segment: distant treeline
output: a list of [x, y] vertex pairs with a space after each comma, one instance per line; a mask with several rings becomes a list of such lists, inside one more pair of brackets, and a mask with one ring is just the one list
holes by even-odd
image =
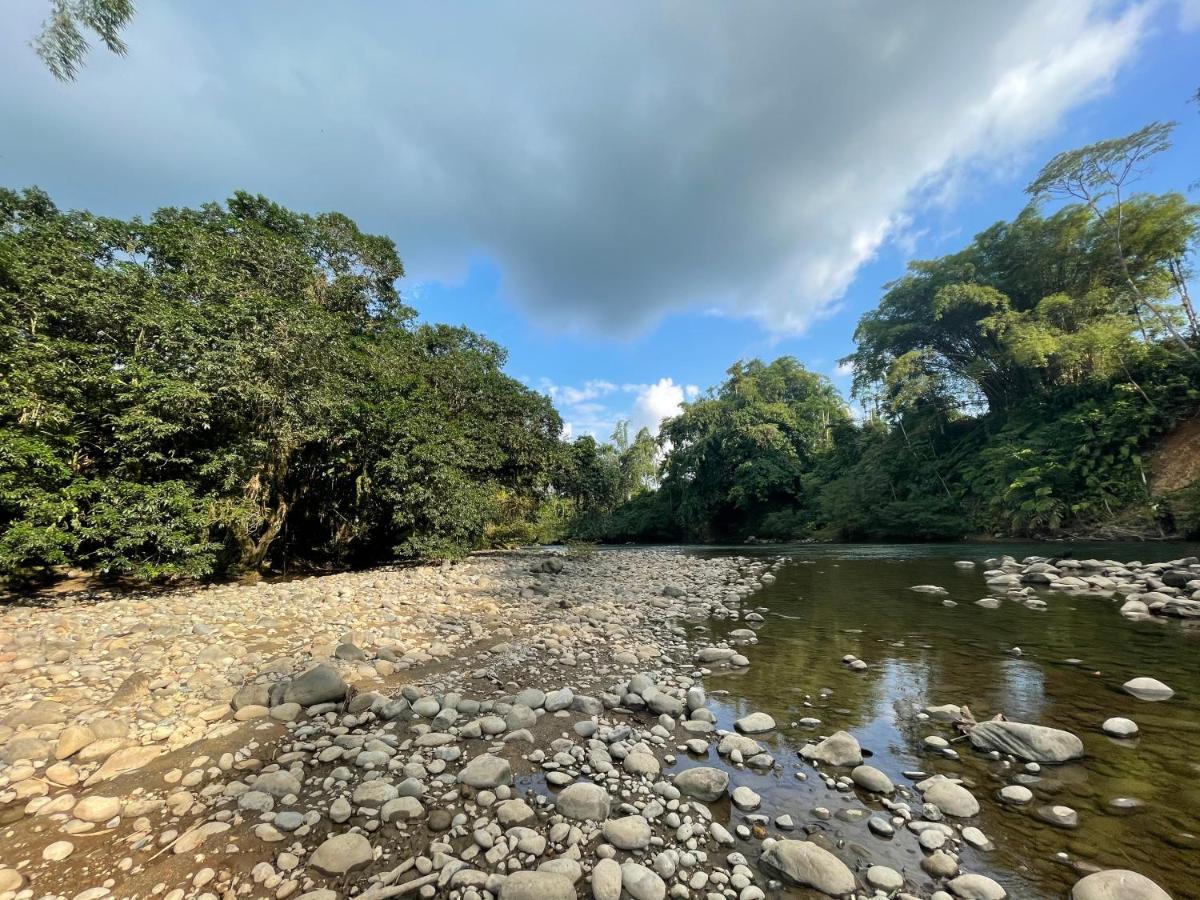
[[[1159, 435], [1200, 414], [1200, 327], [1187, 290], [1200, 210], [1180, 193], [1130, 195], [1129, 186], [1151, 156], [1167, 148], [1171, 125], [1154, 125], [1128, 136], [1056, 156], [1029, 189], [1034, 202], [1013, 221], [997, 223], [949, 257], [913, 263], [858, 325], [852, 363], [858, 414], [853, 416], [829, 381], [790, 358], [736, 364], [723, 382], [664, 424], [661, 435], [662, 462], [656, 489], [640, 489], [630, 500], [616, 478], [606, 495], [579, 493], [573, 534], [608, 541], [707, 541], [759, 539], [950, 539], [970, 534], [1037, 535], [1067, 531], [1154, 536], [1200, 532], [1200, 482], [1169, 494], [1155, 493], [1145, 457]], [[592, 445], [576, 442], [588, 483], [600, 481], [593, 468], [628, 469], [623, 453], [594, 454]]]
[[291, 565], [348, 566], [399, 558], [446, 558], [481, 547], [554, 540], [941, 539], [973, 533], [1034, 534], [1112, 527], [1154, 534], [1200, 530], [1200, 484], [1167, 495], [1154, 492], [1144, 456], [1161, 434], [1200, 414], [1200, 329], [1187, 291], [1200, 210], [1179, 193], [1130, 195], [1128, 182], [1167, 142], [1170, 125], [1056, 156], [1030, 190], [1036, 201], [1012, 222], [997, 223], [957, 254], [913, 264], [858, 326], [853, 412], [829, 381], [790, 358], [736, 363], [725, 380], [665, 422], [658, 437], [621, 426], [608, 444], [586, 437], [567, 443], [551, 401], [504, 374], [502, 348], [467, 329], [417, 324], [395, 287], [404, 267], [389, 239], [364, 234], [342, 214], [302, 215], [247, 193], [196, 209], [163, 209], [144, 222], [59, 210], [41, 190], [0, 191], [0, 577], [34, 579], [79, 568], [109, 575], [210, 577]]

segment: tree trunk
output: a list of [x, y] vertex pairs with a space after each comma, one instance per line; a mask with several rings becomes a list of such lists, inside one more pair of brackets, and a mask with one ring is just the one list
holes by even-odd
[[270, 460], [251, 479], [246, 488], [246, 494], [262, 512], [262, 521], [259, 527], [249, 529], [238, 535], [241, 568], [257, 571], [262, 568], [273, 543], [283, 529], [291, 506], [285, 492], [285, 484], [290, 454], [284, 452], [280, 457]]

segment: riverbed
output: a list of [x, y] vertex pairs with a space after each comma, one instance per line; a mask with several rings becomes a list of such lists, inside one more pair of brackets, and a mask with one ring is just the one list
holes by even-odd
[[[569, 554], [555, 548], [474, 557], [457, 565], [389, 568], [259, 584], [62, 595], [0, 608], [0, 900], [34, 896], [93, 900], [238, 896], [334, 900], [418, 893], [470, 900], [561, 897], [634, 898], [867, 896], [881, 882], [914, 897], [1062, 898], [1092, 872], [1120, 867], [1151, 878], [1177, 900], [1194, 896], [1200, 813], [1200, 668], [1194, 662], [1200, 623], [1121, 614], [1124, 595], [1030, 587], [1015, 573], [989, 585], [986, 560], [1006, 555], [1161, 561], [1196, 555], [1196, 545], [964, 545], [624, 548]], [[972, 748], [952, 721], [934, 721], [927, 708], [947, 706], [1068, 731], [1082, 740], [1082, 756], [1065, 765], [1038, 765]], [[873, 770], [803, 757], [832, 734]], [[978, 811], [955, 812], [930, 789], [930, 775], [959, 781]], [[1138, 700], [1121, 689], [1126, 680], [1149, 675], [1175, 691], [1163, 703]], [[1135, 739], [1110, 739], [1099, 726], [1112, 716], [1133, 719], [1141, 729]], [[1106, 567], [1131, 592], [1157, 581], [1151, 569], [1132, 574]], [[1030, 794], [1020, 804], [999, 799], [1001, 788]], [[1200, 568], [1171, 572], [1191, 583]]]

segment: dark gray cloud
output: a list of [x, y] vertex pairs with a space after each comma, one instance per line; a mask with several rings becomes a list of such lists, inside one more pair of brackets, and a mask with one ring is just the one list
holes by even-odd
[[506, 292], [547, 325], [633, 331], [671, 310], [701, 308], [757, 317], [775, 331], [797, 330], [830, 308], [882, 242], [902, 232], [914, 197], [978, 161], [1002, 160], [1053, 126], [1066, 110], [1102, 89], [1133, 50], [1144, 26], [1145, 9], [1097, 0], [964, 2], [726, 3], [675, 2], [423, 4], [294, 2], [141, 4], [124, 60], [95, 51], [75, 85], [54, 83], [25, 45], [48, 5], [32, 0], [9, 12], [0, 47], [0, 183], [39, 183], [70, 203], [125, 214], [218, 198], [241, 186], [308, 210], [338, 209], [395, 238], [415, 279], [456, 279], [471, 259], [486, 256], [500, 264]]

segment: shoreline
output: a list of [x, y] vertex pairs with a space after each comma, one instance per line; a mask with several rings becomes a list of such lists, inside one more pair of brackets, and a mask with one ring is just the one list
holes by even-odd
[[[753, 670], [756, 633], [769, 624], [752, 600], [784, 561], [774, 556], [698, 556], [670, 550], [616, 548], [575, 556], [543, 552], [484, 553], [454, 565], [378, 569], [250, 585], [231, 584], [65, 606], [23, 606], [0, 612], [0, 899], [299, 897], [308, 900], [436, 895], [468, 900], [594, 897], [598, 900], [716, 897], [752, 900], [801, 884], [835, 897], [874, 888], [945, 900], [947, 888], [991, 890], [996, 881], [969, 872], [971, 853], [990, 839], [971, 824], [979, 805], [962, 785], [935, 775], [909, 787], [866, 764], [871, 754], [846, 732], [824, 733], [817, 718], [806, 744], [781, 744], [771, 715], [743, 707], [736, 721], [709, 708], [707, 676]], [[879, 846], [874, 861], [797, 809], [762, 815], [764, 780], [793, 777], [840, 796], [860, 796]], [[1047, 567], [1002, 563], [983, 574], [995, 592], [1046, 582]], [[924, 875], [901, 874], [894, 854], [917, 849]], [[934, 722], [958, 709], [943, 706], [917, 716]], [[867, 668], [855, 657], [843, 657], [848, 672]]]

